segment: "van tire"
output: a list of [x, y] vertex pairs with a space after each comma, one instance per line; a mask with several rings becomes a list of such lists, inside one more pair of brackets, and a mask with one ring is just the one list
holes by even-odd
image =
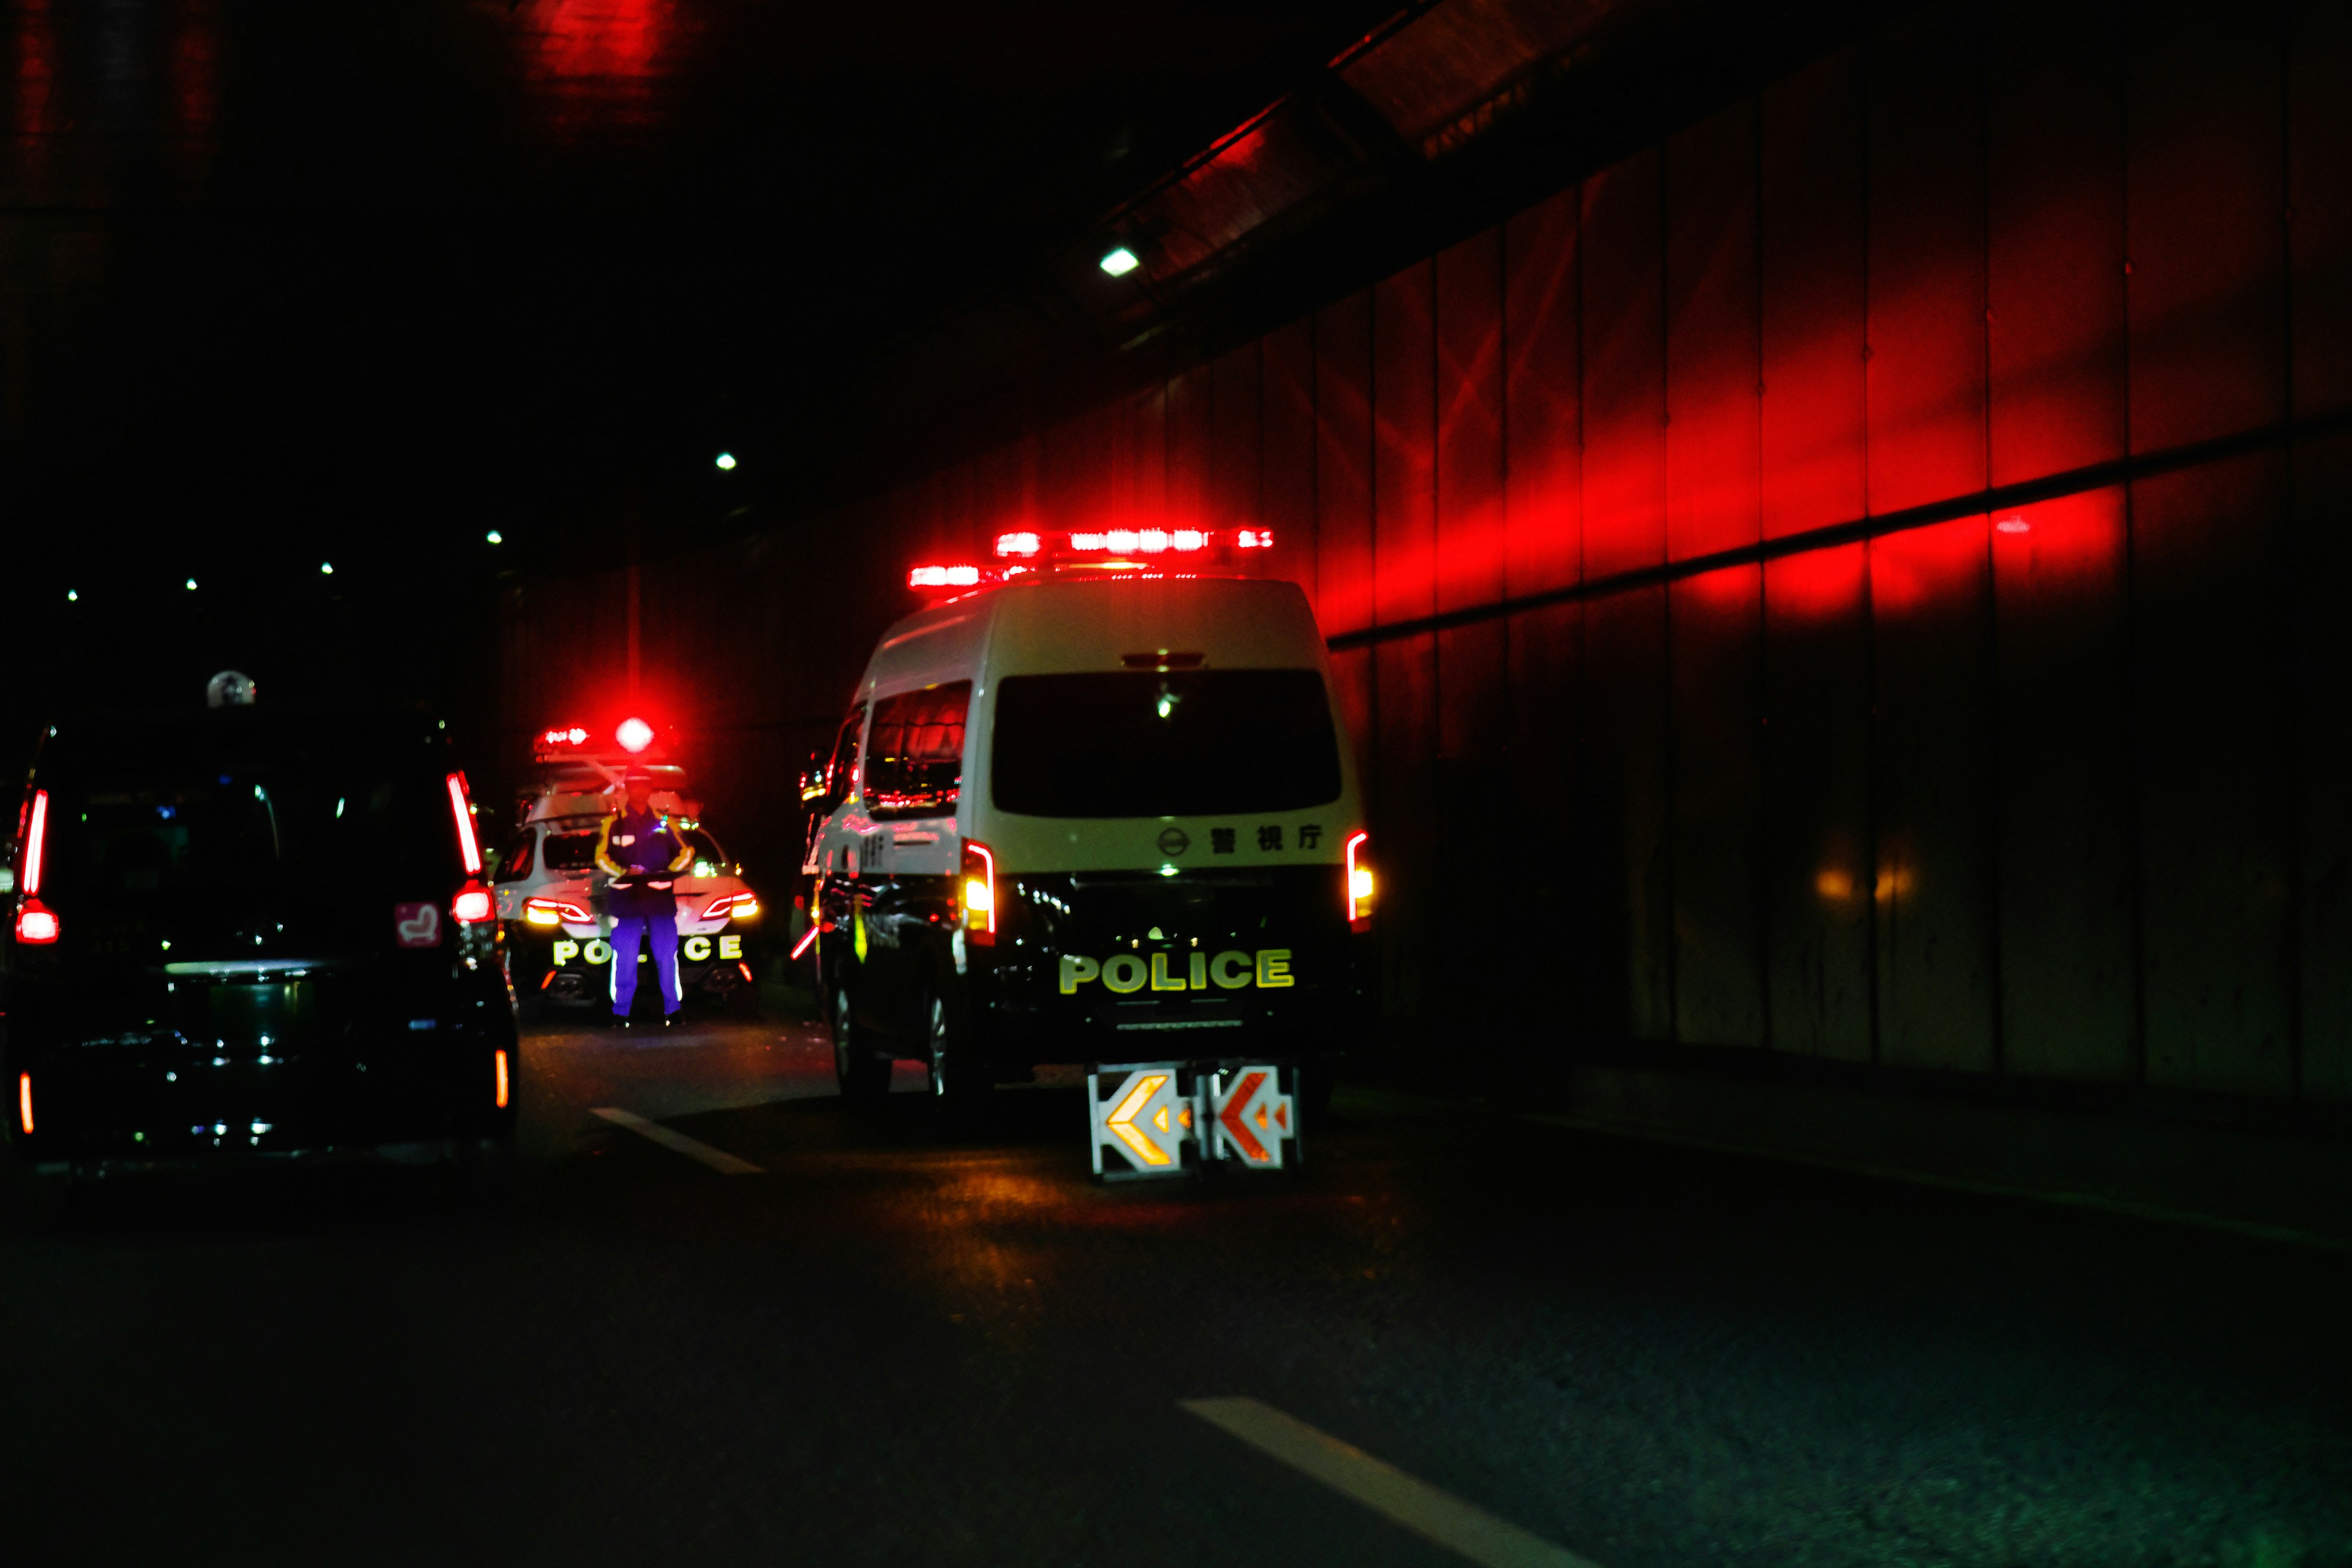
[[984, 1119], [994, 1082], [982, 1065], [972, 1060], [969, 1044], [970, 1031], [956, 1003], [943, 989], [934, 988], [928, 995], [924, 1067], [929, 1094], [950, 1125], [967, 1126]]
[[891, 1063], [877, 1057], [854, 1026], [850, 998], [845, 986], [836, 985], [832, 992], [831, 1019], [836, 1082], [843, 1100], [865, 1104], [879, 1100], [887, 1095]]

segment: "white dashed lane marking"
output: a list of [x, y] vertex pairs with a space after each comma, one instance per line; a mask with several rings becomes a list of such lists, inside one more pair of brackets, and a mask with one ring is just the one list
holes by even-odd
[[688, 1156], [726, 1174], [761, 1174], [761, 1167], [620, 1108], [595, 1108], [592, 1113], [607, 1121], [632, 1131], [654, 1142]]
[[1598, 1568], [1593, 1563], [1482, 1510], [1279, 1410], [1245, 1396], [1178, 1401], [1183, 1408], [1383, 1516], [1486, 1568]]

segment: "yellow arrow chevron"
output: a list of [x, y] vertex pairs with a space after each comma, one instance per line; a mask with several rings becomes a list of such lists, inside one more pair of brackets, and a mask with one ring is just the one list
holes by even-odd
[[1171, 1163], [1171, 1157], [1157, 1143], [1134, 1124], [1136, 1118], [1171, 1077], [1168, 1073], [1145, 1074], [1107, 1119], [1107, 1126], [1145, 1165], [1166, 1166]]

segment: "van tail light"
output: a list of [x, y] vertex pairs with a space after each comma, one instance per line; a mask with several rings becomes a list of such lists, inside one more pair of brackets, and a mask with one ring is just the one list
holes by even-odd
[[537, 927], [551, 927], [567, 922], [586, 923], [593, 918], [589, 910], [567, 900], [541, 896], [532, 896], [524, 900], [523, 918], [526, 924]]
[[1367, 833], [1360, 830], [1348, 837], [1345, 847], [1345, 883], [1343, 895], [1351, 931], [1365, 931], [1370, 929], [1376, 888], [1374, 875], [1369, 859]]
[[748, 919], [757, 916], [760, 907], [755, 894], [747, 890], [721, 894], [709, 900], [698, 918], [704, 920], [729, 918]]
[[57, 915], [37, 899], [27, 900], [18, 909], [15, 922], [15, 934], [16, 942], [28, 945], [44, 945], [58, 942], [61, 926]]
[[963, 843], [960, 892], [967, 940], [977, 945], [993, 945], [997, 928], [997, 914], [992, 850], [980, 841], [968, 839]]
[[509, 1056], [506, 1049], [500, 1048], [495, 1051], [495, 1108], [503, 1110], [509, 1106], [510, 1087]]
[[451, 903], [451, 913], [454, 919], [462, 924], [478, 924], [492, 920], [496, 914], [494, 901], [488, 889], [470, 884], [457, 893]]
[[483, 868], [483, 860], [476, 834], [465, 778], [462, 773], [452, 773], [446, 776], [446, 784], [454, 816], [464, 868], [468, 877], [479, 876]]
[[39, 893], [42, 882], [46, 847], [46, 822], [48, 806], [48, 794], [45, 789], [33, 792], [25, 830], [22, 892], [29, 898]]
[[31, 1084], [29, 1073], [19, 1073], [18, 1111], [20, 1126], [24, 1134], [29, 1136], [35, 1131], [35, 1121]]

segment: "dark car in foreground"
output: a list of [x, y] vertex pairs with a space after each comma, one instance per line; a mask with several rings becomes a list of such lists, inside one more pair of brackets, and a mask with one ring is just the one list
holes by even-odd
[[520, 1062], [514, 1016], [467, 787], [441, 726], [417, 710], [243, 708], [65, 720], [46, 731], [24, 789], [0, 898], [11, 925], [0, 952], [0, 1064], [7, 1089], [5, 1139], [20, 1180], [43, 1184], [118, 1162], [167, 1163], [426, 1142], [464, 1157], [510, 1145]]

